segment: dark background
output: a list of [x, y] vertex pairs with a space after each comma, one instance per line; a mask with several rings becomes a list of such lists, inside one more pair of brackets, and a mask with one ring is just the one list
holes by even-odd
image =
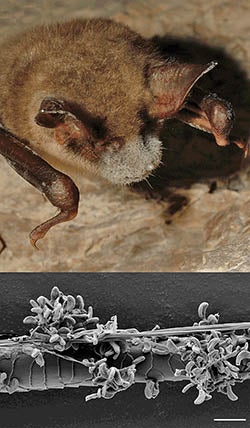
[[[210, 301], [209, 311], [220, 312], [220, 322], [250, 321], [250, 300], [249, 285], [250, 275], [246, 274], [112, 274], [105, 273], [95, 274], [18, 274], [0, 274], [0, 288], [1, 292], [0, 307], [1, 314], [0, 325], [0, 332], [14, 332], [18, 334], [25, 334], [25, 328], [22, 323], [23, 318], [30, 313], [29, 299], [42, 295], [49, 296], [52, 286], [57, 285], [66, 293], [83, 295], [86, 305], [94, 306], [94, 314], [100, 317], [101, 322], [106, 322], [113, 315], [117, 314], [120, 328], [135, 327], [139, 329], [152, 329], [156, 323], [163, 327], [190, 325], [198, 319], [197, 308], [201, 301]], [[109, 400], [100, 399], [85, 403], [84, 397], [91, 392], [90, 388], [55, 390], [44, 392], [5, 394], [0, 394], [0, 428], [14, 427], [51, 428], [99, 428], [120, 427], [124, 428], [179, 427], [231, 427], [244, 425], [244, 423], [213, 422], [213, 418], [245, 418], [250, 419], [250, 381], [233, 388], [239, 397], [238, 402], [232, 402], [222, 395], [215, 393], [212, 400], [199, 406], [192, 404], [197, 394], [193, 389], [185, 394], [180, 393], [184, 384], [172, 382], [161, 384], [161, 392], [156, 400], [146, 400], [143, 393], [143, 385], [137, 385]]]

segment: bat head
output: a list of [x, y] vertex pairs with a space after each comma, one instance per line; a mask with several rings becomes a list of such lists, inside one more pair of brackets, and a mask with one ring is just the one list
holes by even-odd
[[[122, 25], [107, 21], [96, 20], [86, 26], [78, 23], [79, 31], [74, 38], [74, 50], [67, 50], [68, 44], [64, 44], [65, 51], [62, 59], [53, 60], [53, 66], [47, 63], [46, 89], [50, 95], [43, 99], [35, 119], [38, 125], [53, 129], [54, 142], [63, 147], [69, 156], [75, 156], [92, 164], [99, 174], [115, 184], [128, 184], [143, 180], [160, 164], [162, 155], [162, 144], [159, 138], [159, 133], [162, 120], [173, 117], [183, 106], [192, 87], [200, 77], [214, 67], [215, 63], [206, 65], [182, 64], [175, 60], [163, 61], [154, 51], [149, 42]], [[65, 37], [65, 23], [57, 30], [55, 44]], [[76, 32], [76, 23], [72, 31]]]

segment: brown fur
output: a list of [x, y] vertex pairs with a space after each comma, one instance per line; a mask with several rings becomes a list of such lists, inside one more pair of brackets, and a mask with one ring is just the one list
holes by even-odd
[[81, 108], [87, 108], [89, 113], [104, 119], [110, 136], [127, 139], [138, 134], [143, 123], [137, 114], [151, 103], [152, 97], [145, 85], [145, 74], [154, 57], [150, 44], [138, 35], [126, 27], [108, 20], [95, 19], [88, 21], [76, 20], [65, 23], [39, 27], [13, 39], [8, 43], [1, 47], [0, 58], [0, 117], [4, 124], [20, 137], [32, 141], [34, 137], [33, 119], [43, 97], [48, 94], [73, 101]]
[[[70, 173], [72, 169], [90, 167], [96, 172], [113, 182], [123, 184], [142, 180], [159, 164], [161, 157], [161, 143], [151, 138], [157, 134], [159, 119], [173, 116], [181, 107], [193, 83], [207, 70], [207, 66], [183, 65], [175, 61], [163, 61], [151, 43], [125, 26], [106, 19], [93, 19], [89, 20], [74, 20], [70, 22], [41, 26], [12, 39], [0, 48], [0, 119], [7, 128], [21, 139], [26, 141], [41, 157], [57, 168]], [[41, 125], [34, 120], [46, 96], [57, 99], [71, 106], [68, 110], [76, 115], [75, 119], [68, 119], [68, 125], [54, 130]], [[148, 136], [146, 146], [142, 143], [143, 134]], [[79, 127], [75, 127], [78, 121]]]

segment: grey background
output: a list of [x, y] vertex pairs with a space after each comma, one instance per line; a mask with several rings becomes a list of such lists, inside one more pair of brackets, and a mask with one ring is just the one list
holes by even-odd
[[[65, 293], [82, 294], [87, 305], [93, 305], [95, 314], [104, 322], [112, 315], [117, 314], [120, 328], [133, 327], [140, 329], [152, 329], [157, 322], [162, 327], [190, 325], [197, 320], [197, 308], [200, 302], [205, 300], [210, 302], [210, 310], [221, 314], [220, 322], [245, 321], [250, 320], [250, 305], [249, 284], [250, 276], [246, 274], [108, 274], [56, 274], [0, 274], [0, 288], [1, 292], [0, 307], [1, 314], [0, 325], [0, 332], [15, 332], [22, 335], [25, 331], [22, 320], [30, 311], [29, 298], [36, 298], [41, 294], [48, 295], [52, 286], [57, 284]], [[231, 402], [223, 395], [215, 394], [212, 400], [200, 406], [192, 404], [196, 394], [192, 390], [185, 395], [181, 393], [182, 383], [175, 384], [170, 382], [161, 385], [161, 392], [156, 400], [145, 400], [142, 385], [134, 385], [131, 389], [116, 396], [111, 400], [96, 400], [85, 404], [84, 397], [90, 392], [90, 388], [55, 390], [45, 392], [6, 394], [0, 394], [0, 428], [14, 427], [80, 428], [136, 427], [140, 428], [163, 427], [231, 427], [245, 425], [241, 423], [215, 423], [212, 418], [246, 418], [250, 420], [250, 382], [238, 385], [234, 389], [240, 399], [236, 402]]]

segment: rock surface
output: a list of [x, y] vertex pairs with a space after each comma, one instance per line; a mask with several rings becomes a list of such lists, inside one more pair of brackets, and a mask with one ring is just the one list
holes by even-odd
[[[0, 234], [6, 245], [0, 256], [0, 271], [233, 271], [250, 271], [249, 247], [250, 231], [250, 186], [248, 170], [248, 159], [242, 162], [238, 149], [218, 149], [210, 137], [186, 127], [170, 123], [163, 132], [163, 139], [166, 143], [166, 165], [162, 171], [162, 179], [152, 183], [154, 188], [167, 196], [164, 201], [145, 199], [142, 195], [112, 186], [94, 177], [83, 177], [78, 181], [81, 191], [81, 202], [78, 216], [74, 221], [54, 228], [39, 245], [40, 251], [35, 250], [29, 245], [28, 235], [32, 228], [54, 214], [53, 208], [41, 195], [14, 172], [1, 157], [0, 194]], [[205, 83], [209, 89], [232, 101], [236, 111], [236, 129], [244, 135], [248, 134], [250, 91], [248, 79], [250, 71], [250, 4], [248, 0], [218, 2], [214, 0], [209, 2], [192, 0], [186, 3], [178, 0], [118, 1], [89, 1], [87, 6], [80, 0], [40, 1], [36, 7], [30, 0], [19, 2], [9, 0], [0, 5], [0, 38], [45, 21], [49, 22], [65, 18], [106, 16], [126, 24], [146, 37], [160, 36], [155, 39], [164, 52], [172, 54], [176, 52], [197, 62], [218, 59], [221, 65], [220, 69], [213, 71]], [[184, 199], [185, 205], [181, 210], [175, 208], [173, 201]], [[235, 173], [241, 165], [242, 169], [240, 174]], [[170, 182], [172, 191], [166, 190]], [[224, 178], [217, 179], [218, 174]]]

